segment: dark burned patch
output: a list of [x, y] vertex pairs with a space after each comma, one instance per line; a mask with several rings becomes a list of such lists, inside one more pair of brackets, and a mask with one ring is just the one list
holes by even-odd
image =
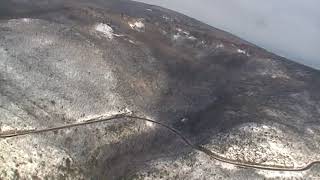
[[[208, 65], [210, 64], [208, 63], [215, 64], [222, 66], [227, 69], [231, 71], [234, 71], [238, 72], [242, 70], [242, 68], [246, 66], [248, 61], [248, 57], [242, 55], [236, 54], [231, 54], [220, 53], [212, 55], [211, 55], [206, 58], [207, 60]], [[230, 73], [231, 74], [233, 72], [230, 72]]]
[[[146, 164], [147, 163], [162, 157], [166, 158], [170, 157], [174, 159], [181, 153], [186, 151], [183, 147], [185, 146], [181, 140], [173, 134], [165, 129], [161, 129], [161, 127], [157, 127], [158, 131], [147, 132], [139, 134], [139, 135], [126, 138], [122, 141], [104, 145], [97, 149], [91, 154], [90, 160], [87, 165], [93, 168], [87, 171], [91, 175], [89, 176], [99, 179], [106, 177], [109, 177], [113, 179], [116, 179], [120, 177], [125, 177], [133, 173], [137, 172], [141, 168], [145, 168]], [[188, 152], [191, 149], [186, 148]]]

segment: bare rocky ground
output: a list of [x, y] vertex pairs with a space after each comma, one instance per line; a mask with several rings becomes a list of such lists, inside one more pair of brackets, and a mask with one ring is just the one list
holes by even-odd
[[[169, 125], [177, 129], [194, 144], [201, 145], [230, 159], [271, 165], [292, 166], [302, 166], [314, 160], [320, 160], [320, 72], [277, 56], [229, 34], [177, 13], [155, 6], [126, 1], [81, 0], [55, 1], [17, 0], [2, 0], [0, 4], [0, 130], [2, 134], [10, 131], [38, 129], [80, 122], [95, 117], [112, 115], [124, 112], [131, 112]], [[279, 172], [242, 168], [210, 159], [206, 154], [196, 151], [183, 143], [181, 139], [163, 127], [147, 122], [120, 119], [107, 123], [103, 123], [39, 134], [22, 136], [0, 140], [0, 179], [307, 179], [320, 179], [320, 168], [318, 164], [303, 172]]]

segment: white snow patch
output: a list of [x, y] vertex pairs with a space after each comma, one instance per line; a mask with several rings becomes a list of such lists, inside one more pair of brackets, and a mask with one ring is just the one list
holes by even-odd
[[182, 37], [193, 41], [197, 39], [197, 38], [189, 34], [191, 33], [180, 28], [176, 28], [176, 31], [178, 31], [178, 33], [174, 35], [173, 34], [173, 39], [176, 40]]
[[131, 28], [140, 32], [143, 31], [144, 31], [145, 25], [141, 20], [139, 20], [133, 23], [131, 22], [128, 23]]
[[183, 30], [180, 28], [176, 28], [177, 31], [181, 32]]
[[154, 10], [150, 9], [145, 9], [148, 11], [152, 12]]
[[104, 34], [104, 36], [110, 39], [112, 39], [114, 34], [113, 35], [113, 30], [109, 25], [101, 23], [100, 23], [95, 26], [95, 30]]
[[12, 127], [5, 124], [1, 124], [0, 129], [0, 134], [1, 132], [12, 131], [16, 129]]
[[183, 123], [188, 121], [188, 118], [185, 118], [185, 117], [181, 119], [181, 123], [182, 121]]
[[191, 40], [195, 40], [198, 39], [193, 36], [189, 36], [188, 39]]
[[268, 145], [271, 151], [276, 152], [283, 153], [287, 154], [291, 152], [291, 151], [282, 144], [278, 142], [276, 142], [268, 141]]
[[163, 35], [167, 35], [168, 34], [165, 30], [161, 30], [161, 32]]
[[270, 77], [274, 79], [279, 78], [288, 79], [291, 77], [286, 76], [288, 75], [282, 74], [274, 74]]
[[223, 44], [220, 44], [216, 45], [216, 48], [224, 48], [224, 45]]
[[303, 179], [301, 178], [305, 177], [306, 172], [290, 172], [282, 171], [284, 172], [278, 171], [272, 171], [260, 170], [256, 170], [257, 173], [264, 176], [264, 177], [270, 179], [268, 178], [273, 178], [290, 179]]
[[259, 62], [269, 68], [262, 68], [257, 70], [257, 71], [260, 75], [267, 76], [268, 76], [274, 79], [278, 78], [281, 79], [289, 79], [291, 78], [287, 75], [286, 71], [283, 71], [283, 69], [279, 67], [278, 63], [275, 61], [271, 59], [262, 59], [264, 60]]
[[237, 52], [241, 54], [243, 54], [247, 56], [250, 56], [249, 53], [248, 54], [245, 50], [241, 49], [237, 49]]
[[307, 126], [306, 131], [308, 134], [313, 134], [311, 135], [315, 134], [314, 130], [312, 128], [308, 127]]
[[242, 54], [246, 54], [246, 51], [241, 49], [238, 49], [237, 52]]
[[123, 37], [125, 36], [121, 34], [117, 34], [113, 33], [114, 36], [119, 37]]
[[171, 19], [170, 18], [166, 16], [163, 16], [161, 17], [167, 21]]
[[156, 125], [154, 123], [147, 121], [146, 122], [146, 126], [150, 127], [151, 128], [152, 128]]
[[22, 21], [28, 23], [32, 22], [31, 21], [31, 19], [29, 18], [23, 18]]
[[[146, 120], [144, 123], [146, 127], [151, 128], [149, 129], [154, 129], [155, 128], [157, 124], [153, 122], [149, 121]], [[151, 120], [156, 121], [155, 118], [147, 115], [145, 115], [144, 118]]]
[[146, 26], [140, 21], [136, 22], [135, 22], [134, 26], [135, 24], [135, 27], [140, 28], [144, 28]]
[[173, 39], [176, 40], [177, 40], [182, 36], [179, 34], [175, 34], [174, 36], [173, 34]]
[[135, 44], [136, 44], [134, 41], [130, 40], [129, 41], [130, 43]]
[[184, 35], [189, 36], [191, 34], [187, 31], [183, 30], [180, 28], [176, 28], [177, 31], [184, 34]]
[[219, 166], [224, 169], [231, 170], [237, 170], [238, 168], [234, 165], [231, 164], [218, 161], [217, 160], [215, 164]]

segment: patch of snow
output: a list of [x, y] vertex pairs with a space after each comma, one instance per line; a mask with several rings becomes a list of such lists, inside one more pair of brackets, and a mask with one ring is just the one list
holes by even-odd
[[0, 127], [0, 134], [1, 132], [12, 131], [16, 129], [12, 127], [5, 124], [1, 124]]
[[189, 118], [185, 118], [185, 117], [180, 120], [180, 121], [184, 123], [189, 120], [187, 119]]
[[95, 30], [102, 33], [103, 35], [104, 33], [104, 36], [110, 39], [112, 39], [114, 34], [113, 35], [113, 30], [109, 25], [101, 23], [100, 23], [95, 26]]
[[315, 134], [314, 130], [312, 128], [308, 127], [307, 126], [306, 131], [308, 134], [313, 134], [311, 135]]
[[268, 141], [268, 145], [271, 151], [276, 152], [289, 153], [290, 151], [289, 149], [285, 147], [282, 143], [277, 143], [279, 142], [275, 143], [277, 142]]
[[180, 28], [176, 28], [176, 32], [177, 31], [179, 32], [173, 36], [173, 39], [176, 40], [182, 37], [183, 37], [185, 38], [193, 41], [197, 39], [197, 38], [189, 34], [191, 33]]
[[151, 128], [152, 128], [156, 125], [154, 123], [147, 121], [146, 122], [146, 126], [150, 127]]
[[161, 17], [167, 21], [171, 19], [170, 18], [166, 16], [163, 16]]
[[260, 75], [267, 76], [268, 76], [274, 79], [278, 78], [281, 79], [290, 79], [290, 78], [286, 72], [281, 68], [280, 67], [277, 62], [271, 59], [265, 59], [262, 61], [259, 62], [269, 68], [265, 68], [257, 69], [257, 71]]
[[136, 27], [140, 29], [140, 28], [144, 28], [146, 26], [140, 21], [136, 22], [135, 22], [134, 26], [135, 24], [135, 28]]
[[273, 79], [280, 78], [286, 79], [290, 79], [288, 78], [290, 77], [284, 74], [274, 74], [270, 77]]
[[31, 19], [29, 18], [23, 18], [22, 21], [28, 23], [32, 22], [31, 21]]
[[303, 179], [303, 176], [304, 178], [306, 173], [305, 171], [301, 172], [288, 172], [282, 171], [284, 172], [278, 171], [272, 171], [260, 170], [256, 170], [257, 173], [264, 176], [264, 177], [269, 179], [270, 178], [275, 179], [273, 178], [279, 179], [277, 178], [282, 179]]
[[188, 39], [193, 41], [197, 39], [198, 38], [196, 38], [193, 36], [189, 36]]
[[177, 31], [184, 34], [184, 35], [189, 36], [190, 34], [190, 33], [186, 31], [181, 29], [182, 28], [176, 28]]
[[145, 24], [140, 20], [137, 21], [133, 23], [130, 22], [128, 23], [131, 28], [140, 32], [143, 31], [144, 31], [145, 27]]
[[185, 31], [181, 32], [186, 36], [189, 36], [191, 34], [189, 32]]
[[238, 53], [246, 55], [246, 56], [250, 56], [249, 53], [248, 53], [244, 50], [240, 49], [237, 49], [237, 51]]
[[173, 34], [173, 39], [176, 40], [177, 40], [182, 36], [179, 34], [175, 34], [174, 36]]
[[[155, 123], [150, 121], [146, 121], [144, 122], [145, 126], [149, 128], [149, 130], [153, 129], [158, 125]], [[145, 115], [144, 118], [156, 121], [155, 118], [147, 115]]]
[[224, 169], [231, 170], [238, 170], [238, 168], [236, 166], [231, 164], [218, 161], [215, 161], [215, 164], [219, 166]]
[[113, 33], [114, 36], [119, 37], [124, 37], [124, 35], [118, 34]]
[[135, 42], [131, 40], [129, 40], [130, 43], [135, 44]]
[[152, 12], [154, 10], [150, 9], [145, 9], [148, 11]]
[[161, 32], [163, 35], [167, 35], [168, 34], [165, 30], [161, 30]]
[[5, 25], [11, 27], [16, 27], [20, 26], [19, 27], [23, 26], [27, 24], [30, 25], [28, 24], [33, 25], [40, 25], [37, 23], [43, 23], [44, 21], [38, 19], [26, 18], [21, 18], [19, 19], [13, 19], [9, 20], [7, 24]]
[[242, 54], [246, 54], [246, 51], [241, 49], [238, 49], [237, 52]]
[[224, 45], [223, 44], [220, 44], [216, 45], [216, 48], [224, 48]]

